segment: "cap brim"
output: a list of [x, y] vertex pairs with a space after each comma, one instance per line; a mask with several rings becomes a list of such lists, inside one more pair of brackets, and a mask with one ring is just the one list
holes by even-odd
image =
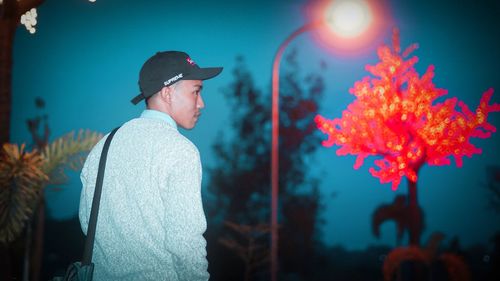
[[221, 67], [211, 67], [207, 68], [197, 68], [192, 71], [188, 74], [183, 77], [183, 80], [206, 80], [214, 77], [218, 75], [222, 72], [223, 68]]
[[145, 99], [144, 95], [142, 93], [138, 95], [131, 100], [131, 102], [135, 105], [137, 104], [144, 99]]

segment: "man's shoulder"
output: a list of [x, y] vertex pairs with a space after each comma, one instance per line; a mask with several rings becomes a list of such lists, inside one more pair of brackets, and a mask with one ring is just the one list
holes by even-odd
[[130, 137], [133, 135], [145, 141], [153, 144], [160, 149], [163, 148], [167, 149], [184, 150], [189, 152], [198, 154], [199, 152], [193, 142], [183, 135], [175, 128], [160, 119], [137, 118], [129, 121], [123, 125], [123, 133], [122, 137]]

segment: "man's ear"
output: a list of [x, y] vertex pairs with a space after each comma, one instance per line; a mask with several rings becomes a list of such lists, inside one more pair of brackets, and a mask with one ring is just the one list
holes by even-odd
[[163, 87], [160, 91], [160, 96], [162, 100], [169, 104], [171, 103], [171, 100], [173, 88], [168, 86], [167, 87]]

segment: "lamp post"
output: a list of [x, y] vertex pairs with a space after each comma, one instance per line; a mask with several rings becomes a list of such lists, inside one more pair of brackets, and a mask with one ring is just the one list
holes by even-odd
[[327, 25], [341, 37], [351, 38], [358, 35], [363, 32], [371, 21], [371, 12], [366, 1], [360, 0], [338, 0], [332, 2], [329, 11], [330, 16], [306, 24], [296, 30], [292, 33], [282, 42], [277, 51], [273, 61], [272, 76], [272, 132], [271, 155], [271, 260], [271, 281], [277, 281], [278, 263], [278, 207], [279, 185], [279, 73], [281, 58], [286, 48], [293, 39], [305, 32], [322, 26]]

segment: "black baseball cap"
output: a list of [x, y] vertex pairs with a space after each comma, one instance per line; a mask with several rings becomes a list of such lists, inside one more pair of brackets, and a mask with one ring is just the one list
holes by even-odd
[[141, 93], [131, 100], [132, 104], [137, 104], [142, 100], [151, 96], [160, 91], [163, 87], [168, 86], [180, 80], [204, 80], [212, 78], [220, 74], [223, 68], [219, 67], [200, 68], [190, 57], [187, 53], [178, 51], [165, 51], [161, 52], [158, 52], [147, 60], [143, 65], [140, 71], [139, 78], [139, 86]]

